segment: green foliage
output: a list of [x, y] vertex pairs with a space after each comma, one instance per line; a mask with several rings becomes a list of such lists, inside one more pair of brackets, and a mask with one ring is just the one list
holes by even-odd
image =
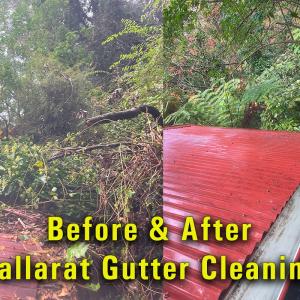
[[272, 89], [266, 90], [266, 92], [261, 95], [260, 101], [266, 104], [266, 108], [261, 115], [262, 121], [262, 127], [267, 129], [280, 130], [300, 130], [300, 78], [299, 74], [300, 60], [299, 54], [288, 52], [283, 55], [275, 62], [273, 66], [266, 70], [257, 78], [256, 82], [276, 82]]
[[91, 283], [92, 284], [88, 284], [83, 287], [86, 287], [88, 289], [93, 290], [91, 291], [97, 292], [101, 287], [100, 283], [95, 284]]
[[269, 96], [272, 91], [274, 91], [280, 87], [278, 81], [274, 77], [272, 78], [267, 78], [261, 81], [260, 82], [259, 77], [256, 81], [256, 83], [249, 84], [242, 98], [243, 102], [249, 103], [253, 101], [258, 102], [262, 102], [262, 101], [265, 97]]
[[78, 242], [68, 247], [66, 255], [66, 259], [68, 262], [72, 262], [77, 260], [78, 259], [86, 257], [86, 254], [88, 250], [89, 245], [86, 243], [82, 242]]
[[[93, 162], [78, 156], [69, 157], [61, 161], [55, 161], [49, 165], [46, 161], [46, 157], [49, 156], [50, 150], [57, 145], [51, 144], [44, 146], [35, 145], [29, 140], [16, 140], [2, 141], [0, 145], [0, 194], [3, 202], [4, 198], [13, 203], [25, 204], [34, 208], [44, 205], [49, 207], [49, 211], [54, 211], [73, 218], [80, 217], [83, 212], [85, 213], [93, 211], [95, 207], [95, 199], [97, 195], [97, 170], [98, 166]], [[47, 206], [47, 203], [52, 204]]]
[[84, 46], [79, 43], [78, 44], [79, 37], [79, 33], [77, 32], [68, 32], [65, 36], [65, 40], [57, 44], [53, 51], [54, 57], [58, 58], [58, 59], [61, 63], [71, 67], [75, 65], [79, 62], [82, 64], [86, 64], [91, 62], [91, 55], [86, 53]]
[[[163, 98], [163, 41], [159, 24], [161, 0], [148, 1], [144, 10], [145, 1], [109, 0], [2, 0], [0, 4], [0, 43], [0, 134], [2, 139], [4, 130], [10, 128], [11, 138], [0, 140], [0, 199], [7, 205], [23, 206], [62, 216], [68, 221], [82, 221], [83, 216], [92, 214], [98, 221], [107, 222], [117, 221], [123, 223], [136, 221], [141, 225], [141, 231], [146, 230], [145, 222], [159, 212], [161, 199], [160, 195], [161, 161], [161, 133], [152, 129], [144, 115], [132, 121], [117, 122], [93, 128], [79, 128], [84, 122], [83, 118], [101, 114], [111, 110], [117, 111], [144, 103], [160, 106]], [[160, 247], [154, 250], [152, 244], [142, 238], [136, 245], [108, 243], [99, 251], [114, 253], [124, 260], [144, 254], [147, 258], [159, 255]], [[119, 147], [101, 149], [70, 155], [48, 163], [47, 159], [57, 152], [65, 150], [67, 154], [75, 148], [102, 143], [114, 143], [120, 141], [132, 141], [132, 145], [128, 143]], [[86, 255], [88, 246], [78, 242], [67, 250], [67, 261], [73, 261]], [[111, 101], [112, 91], [118, 88], [121, 92], [115, 102]], [[94, 281], [88, 287], [96, 292], [101, 286]], [[94, 255], [100, 248], [91, 246]]]
[[[59, 136], [74, 130], [77, 122], [74, 117], [80, 109], [87, 110], [92, 114], [94, 108], [89, 100], [91, 92], [98, 87], [106, 89], [112, 86], [113, 71], [109, 70], [110, 65], [116, 61], [120, 54], [125, 53], [130, 50], [131, 46], [141, 43], [145, 36], [151, 34], [148, 30], [151, 26], [145, 27], [139, 26], [137, 22], [128, 18], [137, 19], [143, 14], [142, 7], [138, 2], [134, 5], [124, 0], [115, 0], [111, 1], [103, 0], [90, 1], [48, 0], [44, 1], [28, 0], [19, 0], [13, 3], [9, 0], [3, 0], [0, 5], [1, 29], [0, 78], [1, 87], [0, 102], [0, 115], [4, 116], [10, 127], [17, 126], [22, 128], [21, 134], [33, 135], [37, 140]], [[110, 35], [119, 41], [115, 43], [100, 43]], [[118, 34], [124, 24], [126, 28]], [[124, 55], [124, 61], [128, 58]]]
[[22, 103], [22, 128], [27, 130], [23, 133], [32, 134], [38, 138], [50, 136], [57, 136], [66, 134], [74, 129], [77, 123], [75, 117], [75, 113], [81, 109], [85, 109], [89, 103], [88, 100], [89, 93], [92, 86], [88, 79], [89, 73], [83, 71], [78, 65], [71, 68], [66, 68], [54, 59], [37, 56], [29, 61], [30, 62], [21, 79], [21, 83], [16, 100]]
[[147, 36], [154, 28], [150, 26], [148, 26], [150, 27], [138, 25], [136, 21], [128, 19], [123, 19], [122, 21], [123, 29], [120, 31], [107, 37], [102, 43], [104, 45], [105, 45], [125, 35], [130, 34], [136, 34], [142, 36]]
[[[146, 46], [147, 48], [143, 50], [143, 46], [134, 47], [132, 53], [134, 57], [134, 63], [130, 66], [123, 68], [125, 72], [121, 80], [122, 82], [127, 83], [130, 87], [129, 89], [131, 97], [136, 97], [139, 103], [147, 103], [161, 109], [164, 94], [163, 87], [163, 79], [164, 73], [162, 55], [161, 57], [162, 49], [162, 45], [163, 41], [161, 36], [149, 40]], [[125, 55], [120, 57], [123, 60], [133, 59]]]
[[276, 8], [271, 1], [250, 0], [246, 1], [237, 1], [229, 0], [227, 1], [222, 1], [220, 9], [222, 13], [220, 24], [222, 31], [222, 37], [231, 43], [239, 45], [243, 44], [245, 42], [251, 42], [251, 38], [252, 38], [258, 34], [263, 33], [264, 30], [263, 25], [264, 20], [268, 17], [274, 17], [274, 12]]
[[65, 134], [73, 130], [77, 122], [74, 118], [74, 114], [80, 109], [85, 109], [88, 103], [87, 98], [91, 84], [88, 79], [91, 70], [87, 65], [91, 62], [90, 55], [85, 53], [84, 49], [85, 45], [79, 43], [80, 36], [84, 36], [83, 32], [70, 31], [66, 26], [65, 15], [68, 8], [68, 1], [54, 0], [41, 2], [20, 0], [13, 6], [8, 0], [0, 4], [1, 8], [7, 7], [11, 14], [3, 15], [1, 42], [4, 52], [0, 57], [1, 68], [0, 73], [0, 81], [4, 91], [0, 96], [0, 111], [10, 126], [18, 126], [20, 134], [32, 135], [38, 139]]
[[116, 42], [120, 37], [132, 34], [142, 38], [142, 42], [132, 47], [130, 52], [122, 53], [119, 58], [111, 67], [112, 70], [116, 70], [121, 69], [123, 75], [118, 80], [119, 84], [126, 86], [127, 90], [125, 101], [123, 102], [127, 107], [141, 103], [147, 103], [161, 108], [164, 96], [163, 85], [164, 70], [163, 57], [163, 40], [160, 27], [158, 26], [139, 25], [135, 22], [130, 20], [123, 20], [124, 27], [122, 31], [108, 37], [104, 42], [104, 44]]
[[289, 50], [287, 53], [280, 56], [276, 62], [269, 68], [256, 78], [248, 83], [244, 91], [240, 86], [240, 79], [235, 79], [225, 82], [220, 85], [215, 85], [211, 88], [200, 92], [192, 98], [176, 112], [167, 118], [167, 122], [173, 122], [177, 124], [186, 123], [191, 123], [220, 126], [241, 127], [246, 110], [250, 103], [259, 103], [264, 108], [259, 112], [261, 120], [260, 127], [265, 129], [280, 130], [300, 130], [300, 79], [298, 70], [300, 66], [300, 55]]
[[173, 113], [166, 120], [171, 123], [191, 123], [222, 126], [242, 126], [278, 130], [299, 130], [300, 121], [299, 114], [299, 78], [298, 74], [300, 49], [299, 44], [300, 36], [298, 22], [299, 16], [297, 12], [300, 6], [298, 2], [280, 1], [261, 1], [257, 0], [241, 1], [228, 0], [224, 1], [212, 1], [204, 0], [183, 2], [179, 0], [174, 0], [165, 8], [166, 24], [165, 32], [166, 36], [165, 51], [168, 58], [168, 75], [165, 86], [169, 89], [168, 106], [172, 101], [174, 109], [167, 109], [166, 115]]
[[240, 80], [234, 79], [227, 82], [216, 83], [212, 88], [207, 90], [198, 92], [197, 96], [194, 96], [176, 112], [170, 115], [166, 120], [166, 122], [170, 122], [178, 124], [187, 123], [211, 125], [229, 127], [235, 127], [240, 125], [242, 120], [245, 105], [239, 97], [239, 90]]
[[197, 15], [194, 8], [199, 4], [199, 0], [188, 0], [190, 1], [182, 0], [172, 0], [166, 6], [163, 11], [164, 21], [164, 38], [168, 44], [173, 38], [178, 36], [184, 32], [185, 24], [188, 24], [191, 29], [193, 22]]

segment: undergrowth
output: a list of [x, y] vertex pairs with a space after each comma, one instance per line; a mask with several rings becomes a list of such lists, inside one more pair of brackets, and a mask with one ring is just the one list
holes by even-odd
[[[86, 254], [94, 260], [100, 259], [103, 255], [112, 254], [116, 255], [120, 261], [130, 261], [145, 258], [149, 260], [161, 257], [162, 246], [150, 241], [147, 237], [147, 225], [153, 216], [161, 214], [161, 166], [161, 152], [162, 139], [160, 130], [154, 129], [148, 123], [144, 129], [144, 133], [127, 135], [127, 142], [116, 148], [109, 148], [78, 154], [47, 162], [54, 153], [62, 150], [60, 145], [64, 145], [64, 149], [70, 149], [75, 146], [76, 139], [68, 137], [64, 142], [49, 142], [43, 145], [33, 144], [29, 139], [21, 139], [1, 140], [0, 145], [0, 196], [3, 205], [7, 205], [42, 211], [46, 214], [62, 215], [66, 221], [82, 221], [84, 216], [91, 215], [98, 222], [113, 223], [137, 223], [140, 238], [133, 245], [123, 241], [100, 244], [95, 242], [89, 243], [89, 249]], [[140, 299], [151, 299], [160, 297], [159, 287], [153, 287], [151, 282], [145, 283], [137, 281], [128, 284], [115, 285], [120, 295], [133, 299], [135, 294], [139, 294]], [[93, 287], [100, 287], [99, 293], [103, 293], [103, 286], [98, 281], [96, 269], [94, 273]], [[78, 247], [86, 249], [86, 245], [81, 243]], [[113, 296], [117, 291], [109, 290]]]

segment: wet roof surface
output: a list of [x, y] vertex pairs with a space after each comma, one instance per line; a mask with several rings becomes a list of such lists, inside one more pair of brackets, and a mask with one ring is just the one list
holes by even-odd
[[[0, 233], [0, 262], [5, 262], [14, 263], [14, 258], [18, 255], [24, 256], [29, 255], [35, 251], [39, 250], [38, 246], [28, 241], [18, 241], [16, 236], [7, 234]], [[27, 300], [31, 300], [36, 299], [37, 291], [37, 282], [31, 281], [13, 281], [9, 282], [0, 282], [0, 300], [10, 300], [14, 299]]]
[[[164, 218], [169, 230], [169, 241], [164, 246], [164, 259], [172, 261], [189, 261], [192, 269], [186, 281], [164, 283], [164, 291], [170, 299], [217, 299], [230, 286], [230, 281], [222, 281], [207, 282], [200, 280], [198, 271], [199, 261], [202, 256], [210, 254], [215, 256], [226, 255], [229, 261], [235, 261], [244, 262], [252, 253], [281, 211], [300, 183], [300, 133], [260, 131], [256, 130], [236, 129], [228, 129], [194, 126], [168, 128], [164, 132], [164, 171], [163, 175], [164, 187]], [[183, 221], [186, 216], [193, 216], [195, 220], [200, 222], [205, 215], [211, 216], [214, 220], [221, 219], [223, 223], [252, 223], [250, 238], [246, 243], [241, 241], [232, 243], [211, 241], [207, 242], [181, 242], [181, 236]]]

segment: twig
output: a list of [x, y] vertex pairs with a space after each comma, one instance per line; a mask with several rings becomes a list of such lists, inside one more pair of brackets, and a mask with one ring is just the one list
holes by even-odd
[[89, 152], [97, 149], [106, 148], [114, 148], [118, 147], [122, 145], [127, 145], [131, 143], [128, 143], [124, 142], [124, 143], [102, 144], [99, 144], [91, 146], [86, 147], [70, 148], [66, 148], [61, 151], [62, 152], [57, 153], [51, 157], [48, 161], [48, 163], [54, 161], [54, 160], [62, 158], [73, 155], [74, 154], [79, 154]]
[[21, 224], [24, 229], [28, 228], [27, 227], [23, 221], [19, 218], [18, 217], [18, 222]]
[[283, 17], [289, 33], [292, 40], [294, 41], [294, 37], [291, 29], [287, 19], [286, 18], [286, 17], [282, 8], [280, 4], [279, 2], [279, 4], [280, 10]]
[[276, 24], [285, 26], [289, 26], [294, 27], [298, 29], [300, 29], [300, 25], [299, 25], [289, 22], [281, 23], [283, 22], [276, 22]]
[[252, 52], [238, 63], [236, 65], [238, 66], [234, 69], [237, 70], [239, 66], [240, 66], [246, 61], [253, 55], [259, 51], [265, 48], [276, 45], [283, 45], [296, 44], [300, 44], [300, 41], [294, 40], [289, 40], [281, 42], [276, 42], [262, 45], [259, 47], [255, 49], [256, 50]]
[[26, 218], [32, 221], [33, 222], [37, 220], [37, 218], [33, 216], [29, 215], [26, 214], [20, 211], [10, 208], [3, 208], [2, 210], [7, 213], [10, 213], [16, 215], [16, 216]]

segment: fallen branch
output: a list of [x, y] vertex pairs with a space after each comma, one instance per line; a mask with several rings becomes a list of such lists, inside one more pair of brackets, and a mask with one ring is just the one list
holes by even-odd
[[80, 154], [89, 152], [97, 149], [110, 148], [114, 148], [124, 145], [131, 144], [129, 143], [115, 143], [111, 144], [99, 144], [86, 147], [70, 148], [66, 148], [59, 152], [53, 155], [48, 161], [49, 162], [51, 162], [57, 159], [58, 159], [70, 156], [76, 154]]
[[87, 119], [86, 121], [86, 125], [89, 126], [93, 126], [95, 125], [108, 123], [114, 121], [130, 119], [137, 117], [139, 114], [144, 113], [149, 113], [161, 127], [163, 124], [163, 119], [158, 109], [148, 105], [142, 105], [138, 107], [131, 109], [118, 112], [114, 112], [108, 113], [91, 118]]
[[30, 220], [31, 222], [35, 222], [39, 220], [39, 217], [36, 215], [29, 215], [25, 213], [22, 211], [16, 209], [10, 208], [3, 208], [2, 210], [7, 213], [13, 214], [19, 217], [25, 218]]

